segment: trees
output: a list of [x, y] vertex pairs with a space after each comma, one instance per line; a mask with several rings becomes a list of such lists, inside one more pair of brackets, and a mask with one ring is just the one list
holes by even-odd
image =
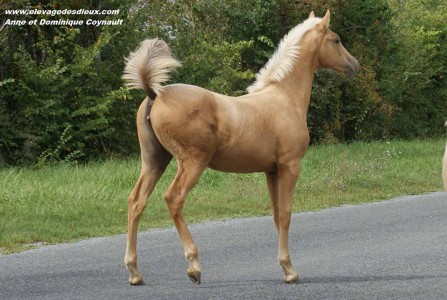
[[[133, 113], [136, 105], [120, 100], [128, 96], [128, 92], [120, 89], [121, 84], [122, 56], [123, 49], [117, 37], [120, 33], [110, 31], [106, 28], [87, 26], [76, 27], [66, 26], [27, 26], [16, 27], [7, 26], [1, 42], [0, 63], [0, 109], [1, 113], [0, 124], [0, 162], [19, 164], [40, 163], [63, 160], [73, 161], [82, 158], [87, 159], [101, 154], [137, 148], [128, 146], [127, 139], [120, 137], [125, 127], [134, 128]], [[37, 8], [42, 9], [58, 9], [82, 7], [92, 9], [110, 5], [115, 7], [118, 1], [98, 1], [90, 5], [90, 1], [72, 3], [53, 1], [31, 1], [27, 3], [12, 2], [3, 9]], [[26, 20], [36, 17], [31, 15], [17, 15], [13, 17]], [[54, 18], [80, 18], [84, 16], [55, 16]], [[50, 16], [39, 16], [39, 18], [53, 18]], [[124, 10], [122, 18], [128, 13]], [[123, 115], [124, 108], [129, 108]]]
[[447, 26], [445, 19], [447, 12], [447, 4], [441, 0], [430, 0], [426, 1], [390, 1], [395, 12], [393, 23], [395, 30], [393, 34], [393, 40], [391, 44], [392, 52], [387, 59], [387, 64], [384, 68], [385, 75], [380, 83], [382, 92], [387, 97], [394, 110], [393, 121], [391, 128], [393, 135], [408, 138], [418, 136], [422, 137], [438, 135], [443, 132], [443, 125], [447, 118]]

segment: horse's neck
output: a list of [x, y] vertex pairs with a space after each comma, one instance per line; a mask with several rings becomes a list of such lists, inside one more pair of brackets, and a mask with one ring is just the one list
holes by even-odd
[[315, 69], [313, 63], [313, 59], [310, 59], [303, 55], [298, 59], [292, 72], [277, 84], [278, 87], [286, 93], [289, 107], [296, 110], [302, 114], [306, 115], [309, 105], [310, 101], [313, 77]]

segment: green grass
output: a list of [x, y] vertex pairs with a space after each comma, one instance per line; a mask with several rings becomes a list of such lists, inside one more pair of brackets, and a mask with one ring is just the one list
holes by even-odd
[[[56, 243], [96, 236], [102, 236], [126, 232], [127, 212], [127, 198], [139, 174], [139, 160], [135, 158], [126, 160], [112, 160], [79, 166], [62, 165], [33, 169], [8, 168], [0, 171], [0, 252], [7, 253], [19, 251], [32, 247], [36, 243]], [[295, 212], [323, 209], [327, 207], [381, 200], [400, 195], [425, 193], [442, 189], [441, 161], [445, 144], [445, 140], [416, 140], [314, 146], [310, 148], [302, 162], [301, 177], [297, 186], [293, 207]], [[202, 176], [198, 186], [190, 193], [185, 206], [185, 213], [188, 223], [206, 220], [266, 215], [272, 214], [263, 174], [228, 174], [207, 170]], [[140, 229], [169, 226], [172, 222], [162, 196], [175, 173], [175, 164], [171, 163], [152, 195], [147, 208], [140, 222]]]

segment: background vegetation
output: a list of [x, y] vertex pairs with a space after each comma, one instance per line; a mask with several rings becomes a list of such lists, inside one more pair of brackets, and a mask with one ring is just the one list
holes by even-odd
[[[316, 75], [309, 114], [309, 125], [313, 142], [342, 142], [358, 140], [367, 141], [388, 138], [408, 138], [441, 136], [447, 114], [447, 22], [447, 3], [442, 0], [409, 1], [401, 0], [329, 0], [322, 1], [268, 0], [178, 0], [174, 1], [158, 0], [145, 1], [91, 0], [34, 1], [2, 0], [0, 4], [2, 25], [7, 18], [29, 20], [34, 18], [63, 19], [124, 19], [123, 26], [4, 26], [0, 32], [0, 165], [42, 165], [57, 161], [83, 161], [138, 152], [133, 118], [144, 93], [123, 91], [121, 76], [125, 58], [144, 38], [157, 37], [164, 38], [184, 65], [174, 75], [173, 81], [194, 84], [226, 94], [240, 95], [254, 79], [254, 75], [266, 62], [281, 38], [288, 30], [305, 19], [312, 9], [321, 17], [327, 8], [332, 11], [332, 29], [339, 33], [345, 46], [360, 62], [362, 69], [356, 78], [348, 80], [331, 72], [321, 71]], [[4, 10], [21, 8], [62, 9], [120, 9], [119, 16], [5, 16]]]

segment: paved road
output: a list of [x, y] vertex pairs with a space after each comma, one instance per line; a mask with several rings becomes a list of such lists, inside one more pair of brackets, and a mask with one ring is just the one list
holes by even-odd
[[302, 283], [298, 285], [287, 285], [282, 283], [282, 272], [276, 261], [277, 238], [271, 217], [213, 222], [191, 226], [191, 231], [198, 244], [203, 271], [202, 285], [197, 286], [190, 282], [186, 275], [187, 267], [176, 231], [172, 229], [153, 230], [139, 234], [140, 267], [146, 282], [146, 286], [132, 287], [127, 284], [127, 274], [122, 263], [125, 244], [125, 235], [87, 240], [78, 243], [49, 246], [13, 255], [0, 256], [0, 299], [326, 299], [447, 299], [447, 194], [439, 192], [420, 196], [409, 196], [378, 203], [329, 209], [318, 212], [297, 214], [293, 216], [291, 228], [291, 242], [292, 258], [301, 275]]

